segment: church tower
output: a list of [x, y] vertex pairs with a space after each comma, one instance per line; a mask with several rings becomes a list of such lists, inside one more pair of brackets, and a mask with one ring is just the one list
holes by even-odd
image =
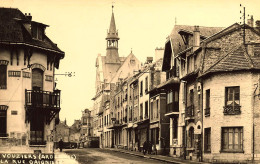
[[112, 6], [112, 14], [110, 24], [109, 31], [108, 29], [106, 40], [107, 42], [106, 63], [120, 63], [118, 51], [118, 43], [119, 39], [118, 34], [118, 29], [117, 31], [115, 21], [114, 14], [113, 10], [114, 6]]

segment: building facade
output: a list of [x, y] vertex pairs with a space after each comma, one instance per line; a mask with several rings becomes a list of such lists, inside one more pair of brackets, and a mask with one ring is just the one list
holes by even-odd
[[59, 49], [45, 34], [45, 29], [49, 26], [39, 22], [33, 21], [31, 15], [23, 14], [20, 10], [11, 8], [0, 8], [0, 21], [1, 25], [0, 32], [0, 98], [0, 110], [1, 114], [0, 121], [0, 150], [6, 153], [17, 152], [32, 153], [35, 151], [40, 151], [43, 153], [48, 153], [53, 152], [53, 142], [55, 122], [55, 117], [57, 117], [60, 110], [60, 90], [56, 90], [54, 81], [55, 69], [58, 69], [60, 60], [64, 57], [64, 52]]

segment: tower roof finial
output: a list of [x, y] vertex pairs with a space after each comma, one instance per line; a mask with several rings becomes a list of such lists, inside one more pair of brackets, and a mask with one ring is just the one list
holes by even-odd
[[112, 12], [113, 14], [114, 3], [116, 2], [112, 2]]

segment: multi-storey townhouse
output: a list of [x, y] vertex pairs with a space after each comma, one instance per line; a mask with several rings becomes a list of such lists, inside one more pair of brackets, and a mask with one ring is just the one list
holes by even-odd
[[[31, 15], [23, 14], [19, 9], [9, 8], [0, 8], [0, 96], [0, 152], [11, 153], [19, 152], [28, 153], [32, 153], [35, 151], [43, 153], [53, 153], [53, 145], [55, 125], [58, 121], [58, 114], [60, 110], [60, 90], [56, 90], [54, 81], [55, 69], [59, 68], [60, 59], [64, 58], [64, 52], [59, 49], [45, 34], [45, 29], [49, 26], [39, 22], [33, 21]], [[55, 124], [55, 117], [57, 117]]]
[[[186, 158], [186, 155], [191, 156], [195, 153], [194, 142], [194, 133], [192, 130], [193, 126], [190, 131], [191, 125], [196, 125], [196, 124], [201, 126], [201, 122], [197, 114], [199, 110], [198, 104], [200, 104], [197, 98], [197, 91], [194, 98], [194, 89], [191, 88], [194, 82], [194, 76], [189, 69], [189, 71], [191, 78], [188, 80], [182, 77], [188, 77], [187, 74], [188, 67], [194, 68], [194, 64], [192, 65], [188, 64], [189, 55], [180, 56], [182, 54], [186, 54], [190, 50], [194, 50], [190, 47], [192, 47], [195, 41], [194, 36], [195, 34], [197, 39], [204, 39], [209, 36], [221, 30], [221, 28], [202, 27], [199, 35], [192, 31], [195, 31], [193, 26], [181, 25], [175, 25], [170, 35], [167, 39], [165, 46], [163, 65], [162, 70], [166, 72], [166, 83], [161, 85], [161, 89], [165, 89], [167, 94], [166, 99], [166, 114], [164, 114], [170, 118], [170, 155], [178, 157], [182, 157]], [[196, 41], [197, 45], [200, 41]], [[196, 135], [200, 132], [196, 131]], [[189, 91], [187, 94], [187, 89]]]
[[204, 161], [215, 162], [228, 162], [232, 161], [248, 163], [255, 160], [259, 160], [259, 156], [260, 148], [257, 142], [259, 139], [259, 104], [260, 102], [259, 97], [260, 57], [260, 33], [253, 26], [253, 18], [248, 20], [248, 25], [240, 25], [236, 23], [228, 27], [216, 34], [204, 40], [200, 45], [201, 48], [196, 53], [201, 56], [201, 68], [199, 77], [201, 88], [201, 96], [203, 109], [201, 115], [203, 119], [203, 125], [202, 130], [204, 135], [203, 146], [203, 157]]

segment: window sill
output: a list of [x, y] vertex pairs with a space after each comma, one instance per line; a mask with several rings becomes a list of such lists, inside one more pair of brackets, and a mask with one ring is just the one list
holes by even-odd
[[242, 150], [220, 150], [220, 153], [244, 153], [244, 151]]

